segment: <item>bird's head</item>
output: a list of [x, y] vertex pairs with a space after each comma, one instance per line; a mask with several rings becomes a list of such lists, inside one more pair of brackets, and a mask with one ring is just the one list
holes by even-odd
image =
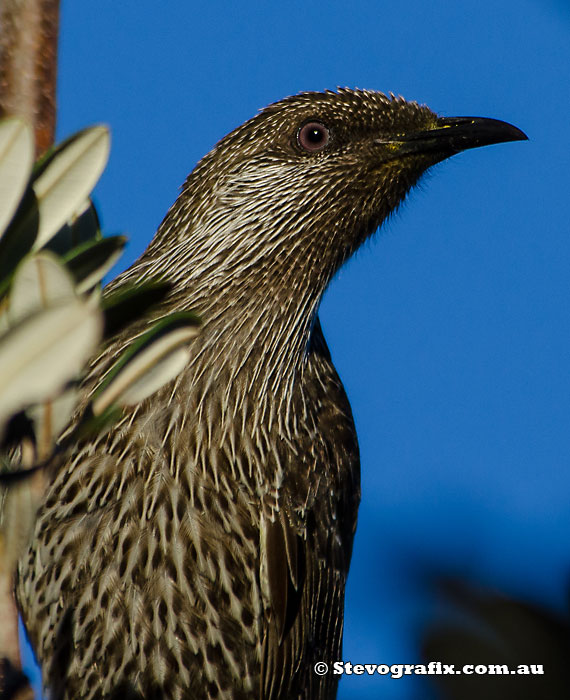
[[410, 189], [430, 166], [460, 151], [497, 142], [525, 139], [525, 135], [513, 126], [493, 119], [439, 117], [427, 107], [373, 91], [341, 89], [334, 91], [304, 93], [272, 104], [221, 140], [190, 174], [182, 193], [160, 230], [157, 242], [186, 254], [186, 273], [194, 279], [209, 275], [227, 285], [237, 280], [259, 286], [261, 280], [280, 287], [303, 286], [322, 291], [336, 270], [400, 203]]

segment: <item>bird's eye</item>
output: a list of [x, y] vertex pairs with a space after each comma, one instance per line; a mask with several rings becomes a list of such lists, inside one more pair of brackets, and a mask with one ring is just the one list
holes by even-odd
[[303, 125], [298, 131], [297, 140], [300, 147], [305, 151], [314, 152], [322, 149], [328, 144], [330, 137], [329, 129], [321, 123], [317, 122], [310, 122]]

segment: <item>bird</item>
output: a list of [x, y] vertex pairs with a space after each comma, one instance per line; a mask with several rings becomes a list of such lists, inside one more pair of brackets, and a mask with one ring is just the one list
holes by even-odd
[[[159, 276], [172, 286], [154, 316], [192, 309], [202, 317], [201, 333], [191, 343], [188, 363], [178, 376], [152, 396], [125, 411], [119, 422], [100, 436], [83, 439], [55, 463], [29, 549], [20, 561], [16, 586], [19, 606], [51, 698], [238, 699], [335, 699], [339, 675], [315, 672], [316, 665], [342, 659], [344, 597], [360, 498], [360, 465], [357, 437], [349, 401], [332, 362], [317, 314], [322, 296], [336, 272], [397, 208], [428, 168], [465, 149], [528, 138], [518, 128], [499, 120], [476, 117], [441, 117], [424, 105], [372, 90], [339, 88], [322, 92], [303, 92], [269, 105], [221, 140], [195, 167], [144, 254], [109, 286], [112, 290]], [[93, 361], [83, 386], [86, 394], [95, 390], [116, 355], [145, 329], [141, 320], [112, 340]]]

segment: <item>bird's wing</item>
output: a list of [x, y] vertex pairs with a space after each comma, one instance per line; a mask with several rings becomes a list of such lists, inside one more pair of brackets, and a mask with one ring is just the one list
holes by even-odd
[[281, 644], [294, 622], [298, 612], [304, 583], [306, 549], [303, 539], [293, 528], [289, 522], [285, 511], [281, 510], [274, 521], [267, 520], [264, 527], [265, 543], [265, 549], [267, 560], [267, 577], [279, 644]]
[[262, 672], [261, 699], [266, 700], [289, 698], [325, 699], [335, 697], [337, 678], [332, 673], [321, 677], [314, 672], [314, 664], [322, 660], [329, 664], [341, 658], [344, 596], [360, 494], [358, 446], [350, 407], [339, 378], [332, 364], [318, 321], [310, 350], [304, 389], [309, 395], [308, 405], [318, 407], [314, 417], [313, 438], [298, 455], [290, 470], [295, 476], [283, 482], [282, 508], [262, 520], [262, 588], [265, 579], [269, 603], [262, 652]]

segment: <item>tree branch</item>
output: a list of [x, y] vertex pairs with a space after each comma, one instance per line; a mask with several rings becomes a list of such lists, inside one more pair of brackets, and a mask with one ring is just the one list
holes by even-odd
[[17, 115], [26, 118], [34, 127], [37, 156], [42, 153], [54, 142], [56, 111], [57, 42], [59, 18], [59, 0], [2, 0], [0, 7], [0, 111], [6, 115]]

